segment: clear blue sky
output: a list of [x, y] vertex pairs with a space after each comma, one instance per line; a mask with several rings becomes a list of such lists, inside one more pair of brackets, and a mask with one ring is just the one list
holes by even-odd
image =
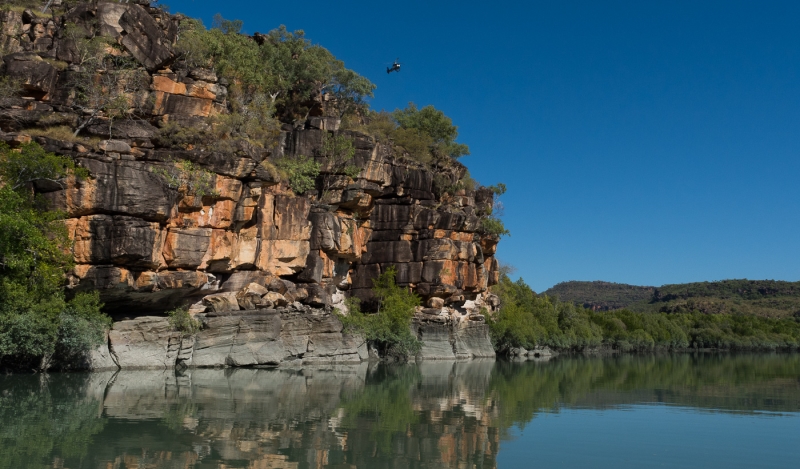
[[[265, 32], [282, 24], [300, 30], [378, 85], [372, 108], [392, 110], [413, 101], [421, 106], [431, 104], [447, 113], [459, 128], [459, 142], [469, 144], [472, 154], [462, 160], [483, 184], [507, 183], [504, 221], [513, 234], [501, 242], [498, 256], [538, 292], [566, 280], [601, 280], [646, 285], [734, 278], [800, 280], [800, 27], [800, 1], [502, 1], [325, 1], [283, 2], [166, 0], [172, 11], [202, 18], [208, 26], [217, 11], [229, 19], [243, 19], [245, 32]], [[385, 66], [398, 56], [403, 64], [401, 73], [386, 75]]]

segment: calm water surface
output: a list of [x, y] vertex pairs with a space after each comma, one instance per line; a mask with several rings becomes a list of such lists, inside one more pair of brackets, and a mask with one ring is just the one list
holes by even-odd
[[796, 468], [800, 459], [800, 355], [670, 355], [605, 358], [559, 358], [546, 363], [448, 362], [398, 366], [343, 366], [297, 370], [189, 370], [181, 373], [144, 371], [0, 377], [0, 468], [323, 468], [472, 468], [559, 467]]

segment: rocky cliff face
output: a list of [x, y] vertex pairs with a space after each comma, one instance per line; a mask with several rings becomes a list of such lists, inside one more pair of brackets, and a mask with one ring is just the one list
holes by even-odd
[[[370, 306], [372, 280], [392, 266], [397, 270], [397, 283], [411, 287], [428, 307], [420, 311], [414, 327], [427, 346], [422, 355], [438, 358], [494, 356], [478, 307], [487, 304], [487, 288], [497, 281], [496, 237], [480, 234], [480, 214], [492, 205], [492, 192], [481, 189], [442, 195], [436, 185], [463, 175], [465, 169], [455, 162], [449, 168], [429, 169], [406, 159], [399, 150], [358, 132], [339, 130], [340, 120], [320, 115], [321, 106], [305, 120], [284, 124], [273, 148], [263, 151], [224, 152], [163, 145], [158, 129], [166, 124], [191, 125], [226, 112], [227, 83], [210, 70], [182, 68], [174, 63], [178, 20], [140, 0], [128, 3], [87, 2], [60, 17], [7, 10], [0, 19], [0, 43], [5, 50], [2, 73], [23, 84], [23, 96], [3, 98], [0, 113], [1, 138], [13, 146], [33, 139], [52, 152], [69, 156], [90, 173], [89, 178], [36, 183], [34, 189], [66, 214], [75, 266], [69, 277], [69, 291], [98, 290], [115, 322], [107, 349], [95, 356], [96, 366], [204, 366], [278, 364], [290, 359], [343, 361], [363, 360], [367, 355], [363, 342], [341, 334], [341, 324], [328, 312], [353, 294]], [[76, 44], [63, 32], [70, 21], [86, 24], [115, 43], [115, 54], [136, 61], [148, 84], [129, 96], [129, 102], [143, 103], [133, 118], [112, 120], [102, 114], [85, 119], [90, 110], [76, 108], [70, 77], [81, 70]], [[324, 135], [345, 135], [355, 143], [354, 163], [362, 170], [356, 177], [339, 176], [326, 190], [297, 195], [270, 170], [270, 160], [311, 156], [321, 164], [323, 177], [330, 166], [322, 151]], [[210, 191], [199, 196], [167, 181], [183, 161], [210, 173]], [[170, 329], [162, 312], [180, 305], [191, 305], [190, 312], [204, 322], [205, 328], [197, 336], [184, 337]], [[82, 134], [94, 138], [93, 144], [57, 136], [48, 129], [61, 122], [85, 122]]]

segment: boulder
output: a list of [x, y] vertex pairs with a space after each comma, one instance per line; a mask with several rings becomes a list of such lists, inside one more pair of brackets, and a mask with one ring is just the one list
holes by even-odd
[[267, 292], [263, 297], [264, 300], [269, 302], [276, 307], [286, 307], [289, 303], [285, 297], [279, 293], [275, 292]]
[[209, 306], [212, 311], [217, 312], [237, 311], [241, 309], [235, 292], [225, 292], [223, 293], [219, 293], [208, 295], [203, 298], [203, 303]]
[[170, 42], [156, 22], [143, 7], [135, 4], [128, 4], [126, 10], [119, 18], [118, 23], [121, 30], [125, 33], [122, 37], [120, 42], [136, 59], [150, 71], [160, 69], [172, 61], [175, 57]]
[[29, 53], [15, 53], [4, 56], [3, 60], [5, 64], [5, 74], [11, 78], [20, 80], [24, 89], [24, 95], [31, 96], [39, 100], [45, 100], [49, 99], [49, 94], [54, 91], [58, 75], [57, 71], [53, 66], [46, 62], [37, 55]]
[[236, 298], [240, 309], [245, 310], [253, 310], [257, 308], [261, 303], [261, 296], [251, 291], [243, 290], [236, 294]]
[[127, 143], [123, 141], [117, 140], [102, 140], [98, 146], [100, 150], [107, 152], [126, 153], [131, 153], [131, 146]]

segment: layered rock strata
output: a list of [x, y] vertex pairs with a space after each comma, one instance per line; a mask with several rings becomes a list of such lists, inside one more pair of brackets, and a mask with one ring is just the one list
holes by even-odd
[[[34, 182], [33, 188], [66, 214], [75, 265], [69, 277], [69, 292], [97, 290], [116, 322], [99, 360], [122, 367], [217, 366], [271, 365], [290, 360], [350, 361], [365, 358], [358, 341], [341, 333], [341, 324], [330, 312], [349, 296], [358, 296], [367, 310], [374, 304], [371, 281], [390, 268], [396, 268], [398, 284], [415, 290], [428, 308], [419, 312], [413, 328], [426, 344], [422, 358], [461, 358], [493, 355], [482, 316], [470, 305], [485, 304], [489, 286], [497, 281], [496, 237], [480, 233], [480, 216], [491, 211], [492, 194], [488, 189], [461, 190], [452, 195], [441, 190], [464, 175], [465, 168], [454, 161], [448, 168], [429, 169], [406, 158], [402, 151], [358, 132], [339, 130], [340, 120], [322, 115], [321, 107], [314, 108], [307, 120], [283, 126], [273, 149], [225, 152], [164, 144], [158, 130], [166, 124], [201, 125], [207, 117], [227, 113], [227, 83], [210, 70], [188, 68], [175, 61], [178, 19], [140, 0], [132, 2], [86, 2], [61, 17], [6, 10], [0, 18], [0, 40], [6, 52], [1, 73], [23, 84], [23, 95], [0, 100], [0, 137], [12, 146], [34, 140], [49, 151], [70, 157], [89, 172], [89, 178]], [[77, 22], [116, 43], [115, 54], [135, 60], [150, 84], [129, 99], [140, 104], [133, 119], [112, 121], [100, 115], [85, 126], [81, 134], [96, 138], [94, 145], [64, 139], [48, 132], [54, 124], [74, 124], [84, 117], [76, 108], [69, 77], [81, 68], [75, 42], [65, 34], [65, 24]], [[327, 183], [298, 196], [270, 170], [271, 161], [302, 156], [315, 157]], [[334, 176], [322, 149], [324, 135], [345, 136], [355, 144], [353, 163], [362, 169], [356, 177]], [[200, 196], [167, 181], [183, 161], [211, 173], [211, 190]], [[196, 336], [184, 337], [170, 329], [162, 312], [181, 305], [191, 305], [190, 312], [206, 326]]]

